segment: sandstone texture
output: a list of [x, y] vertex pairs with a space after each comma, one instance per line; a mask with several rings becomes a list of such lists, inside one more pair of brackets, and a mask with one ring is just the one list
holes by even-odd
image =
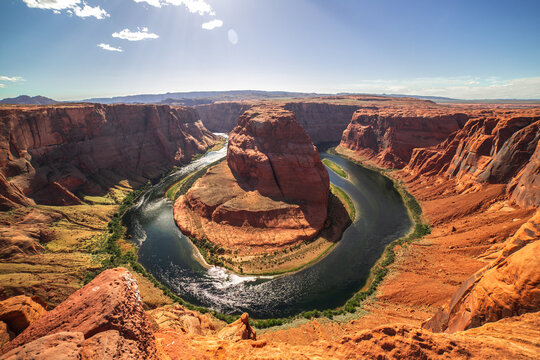
[[102, 194], [107, 181], [104, 172], [110, 171], [131, 178], [138, 176], [149, 178], [157, 176], [165, 169], [189, 160], [196, 154], [203, 151], [214, 144], [214, 135], [207, 131], [192, 108], [151, 105], [122, 105], [81, 104], [77, 105], [58, 105], [34, 107], [0, 108], [0, 208], [8, 209], [18, 205], [30, 205], [34, 203], [57, 205], [81, 204], [82, 195]]
[[208, 315], [203, 315], [198, 312], [187, 309], [178, 304], [165, 306], [149, 311], [148, 313], [155, 322], [159, 329], [173, 329], [188, 334], [203, 335], [207, 335], [215, 332], [216, 328], [214, 323], [215, 319], [211, 319]]
[[427, 322], [424, 326], [435, 331], [455, 332], [475, 327], [504, 318], [537, 311], [540, 307], [540, 260], [538, 256], [540, 249], [540, 210], [512, 236], [505, 243], [497, 258], [490, 264], [475, 274], [461, 285], [460, 289], [454, 294], [447, 310], [442, 310]]
[[0, 320], [7, 325], [7, 329], [12, 333], [18, 335], [32, 323], [46, 313], [44, 307], [27, 296], [21, 295], [19, 296], [15, 296], [0, 302]]
[[225, 248], [240, 250], [269, 251], [292, 245], [300, 241], [312, 239], [324, 226], [327, 214], [329, 187], [329, 177], [310, 138], [300, 126], [292, 113], [277, 107], [253, 107], [242, 115], [237, 126], [230, 135], [227, 161], [209, 169], [206, 175], [195, 183], [191, 189], [177, 200], [174, 207], [174, 219], [183, 232], [199, 239], [205, 238]]
[[409, 162], [414, 148], [427, 147], [436, 145], [443, 141], [451, 134], [462, 128], [468, 119], [467, 115], [458, 109], [437, 105], [428, 101], [417, 101], [411, 100], [407, 102], [393, 102], [366, 106], [359, 109], [355, 112], [350, 123], [342, 136], [340, 146], [354, 151], [373, 161], [380, 166], [394, 168], [402, 168]]
[[[82, 339], [90, 340], [91, 348], [101, 348], [103, 343], [117, 350], [122, 348], [122, 352], [132, 354], [131, 358], [139, 358], [152, 359], [156, 358], [155, 342], [148, 317], [144, 311], [137, 284], [130, 273], [126, 269], [118, 268], [105, 271], [88, 284], [73, 294], [65, 301], [33, 322], [25, 330], [2, 349], [4, 353], [23, 346], [31, 346], [32, 342], [50, 335], [67, 332], [79, 334]], [[102, 334], [111, 330], [115, 336]]]

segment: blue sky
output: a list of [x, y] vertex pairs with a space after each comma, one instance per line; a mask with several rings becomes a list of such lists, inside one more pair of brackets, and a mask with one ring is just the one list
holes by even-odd
[[447, 96], [461, 98], [540, 98], [540, 1], [381, 0], [117, 0], [0, 0], [0, 98], [22, 94], [47, 96], [60, 100], [72, 100], [93, 97], [182, 91], [247, 89], [328, 92], [397, 93]]

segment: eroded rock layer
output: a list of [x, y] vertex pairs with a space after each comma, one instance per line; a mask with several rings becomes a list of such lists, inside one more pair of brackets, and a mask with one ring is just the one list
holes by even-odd
[[433, 146], [444, 140], [452, 133], [462, 128], [469, 117], [458, 109], [440, 106], [428, 101], [420, 101], [410, 100], [406, 102], [393, 102], [367, 106], [358, 109], [354, 114], [352, 120], [342, 135], [340, 146], [359, 153], [383, 167], [400, 168], [406, 165], [409, 161], [414, 148]]
[[156, 176], [166, 168], [190, 160], [194, 155], [203, 151], [214, 143], [215, 136], [207, 131], [192, 108], [151, 105], [123, 105], [77, 104], [34, 107], [0, 108], [0, 208], [8, 209], [18, 205], [31, 205], [34, 201], [42, 204], [65, 205], [81, 203], [81, 194], [101, 194], [104, 190], [101, 186], [108, 171], [130, 178], [138, 176], [149, 178]]
[[242, 115], [237, 126], [230, 135], [227, 161], [209, 169], [206, 175], [195, 183], [187, 193], [176, 201], [174, 209], [175, 221], [183, 232], [200, 239], [205, 238], [226, 248], [243, 249], [253, 251], [266, 251], [278, 249], [315, 236], [324, 225], [327, 214], [329, 187], [328, 175], [309, 137], [296, 120], [292, 113], [277, 107], [253, 107]]
[[538, 150], [540, 135], [540, 108], [514, 110], [498, 109], [470, 110], [470, 119], [463, 128], [435, 147], [414, 150], [410, 162], [405, 170], [415, 176], [441, 176], [456, 179], [460, 191], [473, 191], [483, 184], [507, 184], [507, 191], [511, 199], [521, 206], [540, 206], [540, 154]]

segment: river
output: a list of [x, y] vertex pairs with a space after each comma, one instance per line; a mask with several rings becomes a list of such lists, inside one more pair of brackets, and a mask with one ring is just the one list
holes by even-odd
[[391, 181], [380, 174], [357, 165], [341, 157], [321, 152], [321, 158], [328, 158], [344, 169], [349, 175], [347, 180], [328, 170], [331, 182], [348, 193], [357, 210], [357, 218], [345, 232], [337, 245], [326, 257], [309, 267], [295, 273], [276, 277], [254, 276], [240, 276], [218, 267], [205, 268], [196, 259], [196, 252], [191, 243], [177, 228], [173, 219], [173, 204], [163, 196], [167, 188], [186, 175], [226, 156], [226, 147], [218, 151], [209, 153], [164, 178], [141, 196], [139, 200], [128, 212], [124, 218], [130, 235], [139, 245], [139, 262], [158, 279], [187, 301], [226, 313], [240, 313], [245, 311], [255, 318], [281, 317], [293, 315], [306, 310], [334, 308], [340, 306], [363, 286], [371, 268], [381, 255], [386, 245], [407, 233], [412, 224], [406, 208]]

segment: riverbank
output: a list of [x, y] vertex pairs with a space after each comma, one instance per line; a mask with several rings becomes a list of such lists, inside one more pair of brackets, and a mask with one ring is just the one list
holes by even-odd
[[[222, 248], [204, 239], [198, 239], [190, 236], [190, 239], [196, 249], [196, 258], [202, 266], [207, 268], [211, 265], [220, 266], [240, 275], [252, 275], [269, 276], [280, 275], [297, 271], [315, 263], [327, 255], [339, 240], [345, 230], [356, 217], [356, 210], [350, 197], [341, 189], [331, 184], [331, 190], [329, 195], [328, 216], [325, 226], [314, 240], [297, 244], [288, 248], [270, 253], [242, 255]], [[166, 196], [174, 202], [179, 196], [185, 194], [197, 179], [203, 176], [209, 168], [215, 165], [215, 162], [191, 174], [172, 186], [166, 192]]]

